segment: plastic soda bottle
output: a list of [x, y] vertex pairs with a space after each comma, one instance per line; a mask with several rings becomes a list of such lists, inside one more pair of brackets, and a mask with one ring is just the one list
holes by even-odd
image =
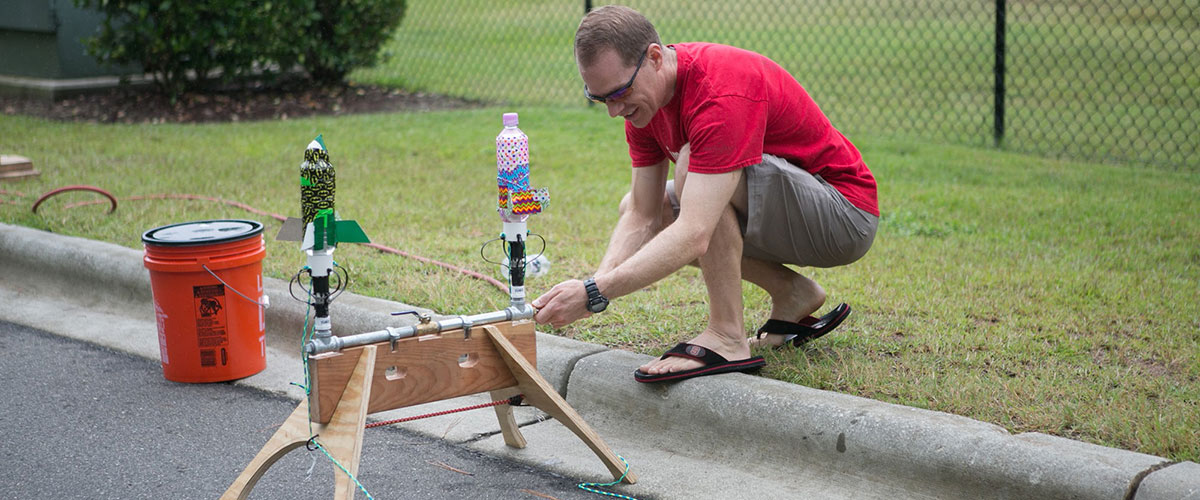
[[318, 211], [324, 209], [334, 209], [335, 199], [335, 168], [330, 162], [321, 134], [307, 146], [304, 155], [304, 160], [300, 166], [301, 198], [301, 210], [303, 222], [307, 224], [313, 222]]
[[504, 113], [503, 118], [504, 128], [496, 138], [497, 167], [498, 171], [497, 178], [499, 194], [498, 210], [504, 222], [523, 222], [528, 218], [528, 214], [514, 214], [514, 204], [512, 199], [515, 194], [530, 191], [530, 168], [528, 138], [525, 133], [518, 128], [518, 113]]

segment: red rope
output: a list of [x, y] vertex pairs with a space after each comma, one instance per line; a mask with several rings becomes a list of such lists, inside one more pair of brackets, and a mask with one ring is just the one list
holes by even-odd
[[494, 278], [479, 273], [424, 257], [412, 254], [382, 245], [374, 243], [367, 243], [363, 245], [388, 253], [391, 253], [414, 259], [426, 263], [435, 265], [461, 273], [474, 278], [486, 281], [507, 294], [509, 291], [507, 285]]
[[517, 405], [523, 399], [523, 395], [518, 395], [510, 398], [472, 406], [420, 415], [385, 421], [366, 424], [364, 428], [371, 428], [406, 422], [456, 413], [508, 404]]
[[[220, 203], [238, 208], [253, 213], [264, 216], [271, 217], [281, 222], [287, 220], [284, 216], [277, 214], [260, 210], [251, 206], [239, 202], [201, 195], [187, 194], [164, 193], [166, 194], [155, 194], [139, 196], [133, 196], [122, 198], [125, 201], [133, 201], [157, 199], [176, 199], [210, 201]], [[75, 207], [103, 203], [99, 200], [86, 201], [78, 202], [66, 205], [65, 208], [73, 208]]]
[[[36, 200], [32, 207], [32, 212], [37, 214], [37, 209], [43, 202], [52, 197], [64, 192], [75, 191], [88, 191], [98, 193], [108, 198], [111, 206], [108, 212], [110, 214], [116, 210], [117, 206], [117, 200], [112, 194], [105, 190], [93, 186], [81, 185], [71, 185], [52, 190], [44, 194]], [[103, 203], [101, 202], [92, 202], [95, 203]]]

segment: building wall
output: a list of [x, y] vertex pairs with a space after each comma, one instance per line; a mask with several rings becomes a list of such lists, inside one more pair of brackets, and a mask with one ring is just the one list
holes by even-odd
[[4, 0], [5, 15], [0, 16], [0, 75], [50, 79], [68, 79], [101, 76], [135, 74], [141, 71], [135, 66], [107, 67], [88, 55], [82, 39], [94, 35], [104, 18], [98, 11], [76, 7], [72, 0]]

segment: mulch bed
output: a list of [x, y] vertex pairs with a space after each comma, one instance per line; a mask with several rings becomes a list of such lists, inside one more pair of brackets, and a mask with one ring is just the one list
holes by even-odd
[[205, 93], [187, 93], [174, 102], [151, 89], [116, 89], [63, 99], [55, 102], [5, 97], [0, 97], [0, 109], [6, 114], [28, 115], [64, 121], [100, 123], [199, 123], [265, 120], [284, 120], [311, 116], [403, 111], [421, 111], [477, 107], [480, 103], [427, 93], [412, 93], [397, 89], [347, 84], [338, 86], [279, 89], [251, 89]]

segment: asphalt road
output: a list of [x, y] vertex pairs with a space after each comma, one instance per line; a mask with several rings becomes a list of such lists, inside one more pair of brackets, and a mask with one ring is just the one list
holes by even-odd
[[[231, 384], [183, 384], [166, 381], [157, 362], [0, 321], [0, 373], [4, 373], [0, 390], [0, 421], [4, 431], [0, 446], [5, 479], [0, 481], [0, 498], [175, 499], [209, 499], [218, 498], [296, 406], [295, 401]], [[367, 429], [358, 478], [376, 499], [519, 499], [523, 498], [592, 499], [605, 498], [578, 489], [574, 480], [480, 454], [442, 441], [391, 428]], [[252, 492], [251, 499], [332, 499], [334, 466], [322, 453], [296, 449], [270, 468]]]

